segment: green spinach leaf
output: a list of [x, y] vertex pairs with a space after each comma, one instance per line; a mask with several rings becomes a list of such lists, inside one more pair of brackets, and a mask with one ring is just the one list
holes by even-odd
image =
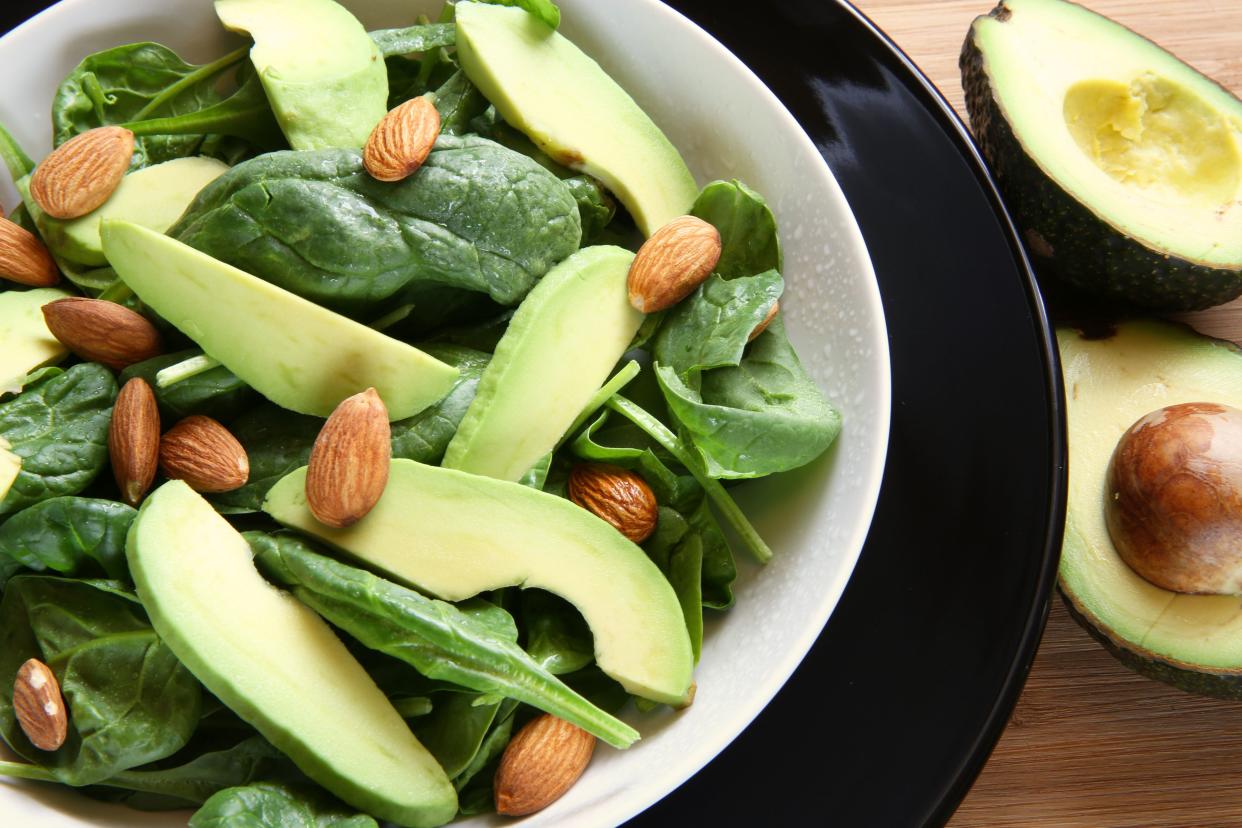
[[199, 353], [195, 348], [162, 355], [131, 365], [122, 371], [118, 382], [122, 386], [134, 377], [142, 378], [151, 386], [162, 413], [172, 421], [196, 414], [227, 420], [252, 407], [259, 399], [258, 394], [224, 366], [218, 366], [194, 375], [164, 388], [157, 386], [156, 375], [163, 369], [179, 363]]
[[485, 293], [506, 306], [519, 302], [548, 269], [577, 249], [582, 234], [577, 206], [566, 186], [530, 159], [478, 137], [442, 135], [420, 171], [398, 183], [378, 182], [365, 172], [359, 151], [274, 152], [240, 164], [206, 187], [169, 234], [181, 241], [320, 304], [350, 313], [372, 308], [415, 282], [442, 284]]
[[444, 134], [461, 135], [468, 132], [472, 120], [486, 110], [489, 104], [482, 94], [461, 69], [457, 70], [435, 91], [434, 98], [435, 106], [441, 118], [441, 129]]
[[91, 483], [107, 462], [107, 434], [117, 389], [115, 380], [105, 367], [93, 363], [83, 363], [33, 384], [18, 395], [0, 403], [0, 434], [22, 460], [22, 468], [8, 493], [0, 502], [0, 518], [51, 497], [78, 493]]
[[483, 2], [498, 5], [519, 7], [554, 30], [559, 26], [560, 18], [560, 9], [550, 0], [480, 0]]
[[520, 596], [522, 625], [525, 635], [525, 649], [539, 665], [553, 675], [572, 673], [594, 662], [594, 643], [592, 633], [577, 609], [560, 597], [539, 589], [523, 589]]
[[479, 703], [484, 697], [476, 693], [454, 692], [440, 694], [431, 713], [412, 723], [412, 729], [419, 740], [432, 754], [451, 779], [466, 771], [479, 753], [485, 739], [504, 703]]
[[152, 630], [137, 599], [115, 582], [81, 581], [49, 576], [21, 575], [10, 579], [0, 601], [0, 675], [13, 676], [28, 658], [39, 658], [55, 672], [70, 714], [69, 735], [63, 746], [52, 753], [34, 749], [17, 724], [10, 694], [0, 694], [0, 731], [11, 748], [30, 761], [43, 766], [60, 782], [76, 786], [99, 783], [128, 769], [170, 756], [186, 744], [200, 718], [201, 687]]
[[613, 198], [597, 180], [585, 175], [576, 175], [563, 180], [565, 185], [573, 195], [578, 206], [582, 230], [582, 246], [592, 245], [616, 215], [616, 202]]
[[8, 170], [13, 182], [31, 174], [35, 168], [34, 162], [25, 152], [18, 142], [4, 126], [0, 124], [0, 159], [5, 165]]
[[669, 313], [653, 344], [653, 357], [659, 365], [670, 367], [692, 387], [697, 386], [697, 372], [739, 364], [751, 333], [766, 316], [783, 292], [783, 279], [774, 269], [757, 275], [726, 279], [714, 274]]
[[726, 279], [755, 275], [770, 270], [780, 271], [782, 267], [782, 254], [774, 216], [762, 196], [738, 180], [713, 182], [703, 189], [691, 209], [691, 214], [716, 226], [722, 236], [722, 253], [714, 271]]
[[188, 828], [378, 828], [376, 821], [369, 816], [358, 813], [327, 796], [323, 791], [306, 786], [293, 786], [267, 782], [226, 789], [214, 794], [190, 819]]
[[26, 508], [0, 526], [0, 589], [11, 573], [5, 571], [7, 567], [44, 571], [49, 569], [65, 575], [101, 576], [117, 580], [128, 580], [125, 546], [127, 533], [137, 513], [127, 505], [116, 501], [78, 497], [55, 497]]
[[427, 23], [405, 28], [389, 29], [372, 31], [370, 35], [384, 57], [388, 57], [426, 52], [434, 48], [454, 46], [456, 42], [456, 26], [452, 23]]
[[[130, 121], [124, 124], [145, 142], [184, 142], [200, 139], [198, 154], [212, 154], [233, 165], [250, 154], [249, 147], [261, 150], [272, 150], [287, 147], [287, 143], [272, 110], [260, 79], [248, 61], [239, 71], [240, 85], [228, 98], [177, 114]], [[206, 135], [215, 137], [225, 136], [245, 142], [241, 147], [222, 145]]]

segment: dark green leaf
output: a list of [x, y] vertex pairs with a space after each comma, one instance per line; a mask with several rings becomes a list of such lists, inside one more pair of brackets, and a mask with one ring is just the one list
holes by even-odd
[[419, 740], [432, 754], [451, 779], [469, 768], [479, 751], [501, 707], [501, 703], [477, 704], [480, 695], [473, 693], [446, 693], [438, 696], [432, 713], [411, 723], [412, 729]]
[[22, 468], [8, 493], [0, 502], [0, 516], [13, 513], [40, 501], [61, 495], [77, 494], [90, 484], [107, 462], [107, 434], [117, 389], [115, 380], [105, 367], [93, 363], [82, 363], [56, 376], [49, 376], [27, 388], [20, 394], [0, 403], [0, 434], [22, 460]]
[[554, 30], [559, 26], [560, 18], [560, 9], [550, 0], [480, 0], [483, 2], [498, 5], [519, 7], [535, 18], [541, 21]]
[[425, 52], [434, 48], [454, 46], [456, 41], [456, 26], [452, 23], [428, 23], [405, 28], [379, 30], [370, 32], [371, 38], [385, 57]]
[[0, 124], [0, 158], [8, 169], [11, 178], [14, 182], [32, 173], [35, 167], [33, 160], [28, 156], [20, 145], [4, 126]]
[[489, 105], [487, 101], [462, 70], [457, 70], [446, 82], [436, 89], [434, 97], [435, 106], [441, 118], [441, 131], [448, 134], [459, 135], [468, 132], [471, 120], [483, 112]]
[[597, 237], [612, 220], [616, 212], [616, 202], [598, 181], [586, 175], [576, 175], [563, 180], [573, 195], [578, 206], [582, 229], [582, 246], [594, 244]]
[[50, 569], [65, 575], [100, 576], [120, 580], [128, 580], [128, 569], [125, 557], [126, 534], [137, 512], [125, 504], [108, 500], [77, 497], [57, 497], [38, 503], [19, 512], [0, 527], [0, 589], [7, 578], [2, 571], [9, 561], [18, 567], [39, 571]]
[[576, 672], [594, 661], [594, 642], [592, 634], [580, 612], [567, 601], [543, 590], [526, 589], [521, 592], [521, 616], [526, 636], [525, 649], [542, 668], [555, 675]]
[[714, 270], [726, 279], [755, 275], [770, 270], [782, 271], [782, 254], [774, 216], [762, 197], [738, 180], [713, 182], [702, 190], [690, 213], [716, 226], [722, 236], [722, 254]]
[[157, 385], [156, 376], [161, 370], [197, 355], [199, 351], [191, 349], [162, 355], [127, 367], [120, 375], [119, 384], [124, 385], [130, 378], [141, 377], [151, 386], [163, 415], [173, 420], [196, 414], [227, 420], [253, 405], [258, 399], [258, 395], [226, 367], [218, 366], [163, 388]]
[[369, 816], [357, 813], [329, 797], [321, 791], [307, 786], [294, 786], [265, 782], [261, 782], [242, 787], [231, 788], [215, 793], [190, 819], [188, 828], [377, 828], [377, 822]]
[[[205, 135], [229, 136], [264, 150], [279, 149], [287, 145], [271, 107], [259, 77], [252, 71], [248, 71], [238, 89], [225, 99], [184, 113], [127, 122], [125, 126], [139, 136], [151, 136], [141, 139], [149, 144], [162, 141], [170, 144], [200, 138]], [[207, 154], [214, 147], [204, 140], [198, 150], [200, 154]], [[230, 151], [215, 147], [215, 154], [229, 161]], [[243, 146], [240, 154], [247, 154]]]
[[780, 297], [784, 288], [783, 278], [774, 269], [760, 274], [726, 280], [717, 275], [712, 276], [670, 312], [654, 342], [653, 357], [658, 364], [672, 368], [693, 388], [697, 383], [696, 372], [739, 364], [751, 333], [762, 321]]

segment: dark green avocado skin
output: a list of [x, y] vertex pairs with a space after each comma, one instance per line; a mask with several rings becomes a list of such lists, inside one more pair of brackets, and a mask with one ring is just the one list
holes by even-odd
[[1142, 651], [1114, 638], [1098, 627], [1081, 611], [1070, 594], [1060, 585], [1058, 590], [1072, 618], [1122, 664], [1141, 675], [1164, 683], [1190, 693], [1227, 700], [1242, 700], [1242, 673], [1213, 672], [1180, 666], [1147, 651]]
[[[1047, 176], [1018, 140], [994, 97], [982, 54], [975, 44], [973, 26], [966, 38], [959, 61], [968, 114], [975, 138], [995, 177], [1006, 204], [1038, 270], [1064, 280], [1084, 290], [1162, 311], [1189, 311], [1214, 306], [1242, 295], [1242, 270], [1215, 268], [1194, 263], [1130, 238], [1091, 211]], [[1004, 22], [1012, 15], [1003, 1], [988, 15]]]

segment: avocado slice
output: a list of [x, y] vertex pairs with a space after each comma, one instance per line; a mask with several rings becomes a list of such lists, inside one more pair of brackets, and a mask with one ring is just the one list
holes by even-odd
[[1185, 402], [1215, 402], [1242, 408], [1242, 352], [1232, 344], [1200, 336], [1187, 328], [1163, 322], [1137, 321], [1121, 324], [1108, 338], [1088, 338], [1073, 329], [1058, 329], [1067, 398], [1070, 458], [1067, 518], [1059, 574], [1059, 586], [1073, 615], [1124, 663], [1143, 674], [1193, 692], [1220, 697], [1242, 698], [1242, 596], [1180, 594], [1157, 587], [1134, 572], [1118, 555], [1106, 526], [1105, 499], [1107, 469], [1118, 440], [1135, 421], [1154, 410]]
[[551, 452], [624, 354], [645, 317], [629, 303], [626, 284], [633, 253], [618, 247], [599, 246], [582, 249], [548, 272], [518, 307], [481, 378], [476, 395], [446, 451], [443, 466], [509, 481], [520, 480], [540, 458]]
[[292, 148], [302, 150], [333, 148], [361, 149], [374, 127], [387, 112], [388, 86], [386, 66], [380, 51], [360, 22], [346, 9], [332, 0], [215, 0], [216, 14], [227, 29], [252, 36], [255, 44], [249, 53], [279, 124]]
[[99, 225], [106, 219], [123, 219], [163, 233], [173, 225], [203, 188], [230, 168], [222, 162], [208, 157], [185, 157], [147, 167], [127, 174], [107, 201], [91, 213], [74, 220], [58, 220], [43, 213], [29, 196], [28, 175], [16, 183], [42, 236], [57, 254], [77, 264], [100, 268], [109, 264], [103, 252]]
[[392, 421], [412, 416], [446, 396], [458, 375], [458, 370], [410, 346], [219, 261], [176, 240], [130, 222], [107, 220], [101, 225], [104, 251], [116, 272], [144, 303], [190, 338], [242, 380], [276, 404], [301, 413], [327, 417], [344, 398], [374, 386], [385, 403]]
[[540, 149], [565, 166], [588, 173], [603, 183], [625, 206], [646, 236], [675, 217], [688, 213], [699, 191], [693, 177], [677, 149], [635, 101], [594, 61], [569, 40], [521, 8], [462, 1], [456, 5], [457, 56], [465, 73], [509, 124], [527, 135]]
[[0, 500], [3, 500], [20, 473], [22, 465], [21, 457], [11, 451], [11, 446], [4, 437], [0, 437]]
[[128, 533], [126, 554], [137, 592], [156, 632], [184, 665], [221, 701], [289, 757], [307, 775], [352, 806], [403, 826], [439, 826], [452, 819], [458, 807], [455, 791], [438, 763], [413, 735], [397, 711], [323, 620], [293, 597], [269, 584], [254, 567], [248, 541], [183, 481], [169, 481], [147, 498]]
[[0, 293], [0, 394], [20, 392], [22, 381], [27, 374], [36, 368], [62, 360], [69, 352], [48, 330], [41, 309], [47, 303], [70, 296], [64, 291], [52, 288], [42, 288], [24, 291], [9, 291]]
[[643, 551], [602, 520], [569, 501], [525, 486], [398, 459], [391, 462], [388, 484], [381, 499], [367, 517], [345, 530], [330, 529], [316, 520], [305, 503], [305, 466], [282, 478], [268, 493], [263, 509], [280, 523], [316, 536], [401, 581], [444, 600], [461, 601], [485, 591], [512, 586], [540, 588], [559, 595], [578, 607], [594, 636], [596, 661], [601, 669], [635, 695], [675, 705], [687, 702], [694, 659], [682, 610], [668, 581]]
[[1187, 310], [1215, 305], [1242, 294], [1242, 101], [1168, 52], [1117, 23], [1065, 0], [1004, 0], [990, 14], [974, 20], [960, 59], [971, 125], [1037, 265], [1082, 288], [1161, 310]]

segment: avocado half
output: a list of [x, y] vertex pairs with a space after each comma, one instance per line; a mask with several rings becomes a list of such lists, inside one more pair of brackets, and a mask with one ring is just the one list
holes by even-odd
[[1184, 402], [1216, 402], [1242, 408], [1242, 351], [1232, 344], [1204, 337], [1181, 325], [1143, 320], [1121, 324], [1107, 338], [1089, 338], [1070, 328], [1058, 330], [1067, 399], [1069, 442], [1069, 487], [1067, 517], [1059, 574], [1059, 588], [1074, 617], [1124, 664], [1140, 673], [1188, 691], [1221, 698], [1242, 699], [1242, 596], [1181, 594], [1157, 587], [1136, 574], [1116, 552], [1105, 522], [1106, 473], [1117, 441], [1136, 420], [1152, 411]]
[[1081, 288], [1161, 310], [1192, 310], [1219, 304], [1242, 294], [1242, 101], [1159, 46], [1111, 20], [1065, 0], [1004, 0], [988, 15], [975, 19], [963, 47], [960, 64], [971, 127], [1037, 266]]

